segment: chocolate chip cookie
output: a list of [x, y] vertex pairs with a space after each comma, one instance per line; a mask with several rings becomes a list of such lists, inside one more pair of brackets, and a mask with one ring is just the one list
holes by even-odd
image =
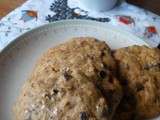
[[24, 85], [22, 89], [21, 93], [13, 109], [16, 120], [111, 120], [116, 108], [118, 105], [122, 97], [122, 90], [118, 80], [114, 77], [116, 66], [116, 64], [111, 54], [110, 48], [103, 42], [97, 40], [93, 38], [73, 38], [73, 39], [65, 43], [53, 48], [49, 49], [37, 63], [31, 75]]
[[137, 45], [129, 47], [120, 49], [115, 52], [114, 55], [119, 65], [119, 73], [121, 80], [121, 84], [123, 85], [125, 94], [123, 99], [120, 105], [120, 107], [117, 114], [119, 118], [125, 116], [126, 120], [132, 120], [133, 116], [135, 116], [136, 113], [139, 120], [140, 119], [146, 119], [155, 117], [159, 115], [160, 115], [160, 50], [156, 48], [151, 48], [144, 46], [135, 46]]

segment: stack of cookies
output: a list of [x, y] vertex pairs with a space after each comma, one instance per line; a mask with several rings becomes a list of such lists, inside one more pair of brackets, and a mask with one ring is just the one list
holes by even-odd
[[15, 105], [14, 105], [13, 109], [15, 120], [132, 120], [136, 119], [140, 120], [155, 117], [160, 114], [160, 50], [155, 48], [150, 48], [143, 46], [133, 46], [126, 48], [122, 48], [116, 51], [112, 52], [106, 43], [93, 38], [80, 37], [82, 38], [75, 38], [65, 43], [50, 49], [45, 53], [37, 63], [31, 75], [24, 85]]

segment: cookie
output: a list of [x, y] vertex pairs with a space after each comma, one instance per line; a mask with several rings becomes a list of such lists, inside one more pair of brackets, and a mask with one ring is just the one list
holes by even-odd
[[121, 84], [123, 85], [125, 94], [120, 106], [119, 110], [117, 110], [119, 114], [116, 115], [120, 116], [126, 116], [127, 120], [131, 120], [130, 116], [131, 117], [136, 115], [137, 113], [138, 119], [146, 119], [155, 117], [159, 115], [160, 115], [160, 50], [156, 48], [151, 48], [144, 46], [135, 46], [137, 45], [125, 48], [122, 48], [118, 50], [114, 53], [115, 59], [117, 60], [119, 67], [119, 73], [121, 80]]
[[116, 64], [111, 54], [110, 48], [103, 42], [97, 40], [93, 38], [74, 38], [70, 41], [48, 50], [37, 63], [31, 75], [24, 85], [15, 105], [13, 109], [16, 120], [30, 120], [28, 119], [37, 120], [111, 120], [116, 108], [118, 105], [122, 97], [122, 90], [118, 80], [114, 77], [116, 66]]

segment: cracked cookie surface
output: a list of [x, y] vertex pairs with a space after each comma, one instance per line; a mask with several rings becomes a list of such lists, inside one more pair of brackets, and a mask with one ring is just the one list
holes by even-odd
[[116, 68], [116, 64], [111, 54], [110, 48], [103, 42], [97, 40], [93, 38], [75, 38], [67, 42], [56, 47], [49, 49], [42, 57], [37, 63], [30, 77], [26, 82], [23, 87], [20, 95], [14, 107], [14, 113], [17, 120], [81, 120], [111, 120], [116, 108], [121, 100], [122, 94], [122, 90], [120, 85], [117, 79], [113, 75]]

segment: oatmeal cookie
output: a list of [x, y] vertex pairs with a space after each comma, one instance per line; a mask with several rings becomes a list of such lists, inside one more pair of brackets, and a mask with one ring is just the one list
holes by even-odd
[[[146, 119], [158, 116], [160, 113], [160, 50], [156, 48], [151, 48], [144, 46], [135, 46], [137, 45], [125, 48], [122, 48], [118, 50], [114, 53], [115, 58], [117, 61], [119, 65], [119, 73], [121, 80], [122, 85], [124, 86], [124, 90], [125, 96], [123, 101], [126, 101], [121, 103], [119, 111], [119, 115], [130, 117], [135, 116], [135, 114], [138, 114], [139, 119]], [[131, 118], [128, 119], [131, 120]]]
[[14, 113], [17, 120], [81, 120], [111, 120], [116, 108], [121, 100], [122, 94], [122, 90], [118, 80], [114, 77], [116, 66], [115, 62], [111, 54], [110, 48], [103, 42], [97, 40], [93, 38], [75, 38], [70, 41], [48, 50], [37, 63], [30, 77], [26, 82], [23, 87], [20, 95], [14, 107]]

